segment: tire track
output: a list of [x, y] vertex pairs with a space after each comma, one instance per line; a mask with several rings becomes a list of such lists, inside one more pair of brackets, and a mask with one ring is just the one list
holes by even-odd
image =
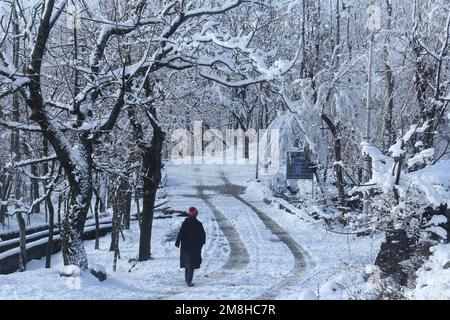
[[299, 245], [297, 243], [286, 231], [265, 213], [246, 200], [241, 197], [239, 191], [243, 187], [241, 186], [232, 184], [225, 176], [223, 172], [221, 172], [221, 178], [227, 187], [225, 188], [228, 192], [228, 194], [234, 197], [248, 207], [257, 214], [258, 217], [270, 231], [278, 237], [280, 241], [284, 243], [290, 250], [295, 260], [294, 266], [281, 282], [277, 283], [261, 295], [258, 299], [267, 300], [274, 299], [282, 291], [299, 283], [305, 275], [306, 271], [314, 265], [311, 257], [308, 252]]
[[[314, 264], [308, 252], [301, 247], [282, 227], [265, 213], [256, 207], [250, 202], [242, 198], [241, 196], [245, 190], [244, 186], [234, 184], [229, 181], [222, 171], [220, 174], [223, 184], [213, 185], [203, 185], [201, 178], [197, 177], [197, 181], [195, 188], [197, 192], [196, 196], [202, 200], [211, 210], [219, 228], [223, 233], [229, 244], [229, 254], [228, 259], [224, 265], [210, 274], [208, 279], [220, 279], [228, 276], [246, 268], [250, 261], [250, 255], [239, 234], [230, 221], [223, 213], [213, 202], [215, 194], [219, 194], [229, 196], [235, 199], [247, 207], [254, 212], [268, 230], [278, 238], [281, 242], [287, 246], [294, 259], [294, 267], [276, 283], [261, 293], [256, 299], [267, 300], [272, 300], [291, 287], [298, 286], [301, 281], [307, 276], [307, 272]], [[167, 298], [174, 299], [181, 294], [188, 292], [184, 287], [179, 289], [167, 292], [158, 298], [167, 299]], [[211, 191], [211, 195], [206, 192]]]
[[198, 196], [204, 201], [214, 214], [217, 223], [220, 229], [224, 234], [228, 241], [230, 247], [230, 251], [228, 260], [222, 269], [227, 270], [237, 270], [244, 269], [248, 265], [250, 261], [250, 257], [248, 252], [238, 233], [232, 224], [220, 210], [212, 203], [207, 195], [205, 195], [204, 190], [210, 188], [202, 185], [201, 181], [198, 180], [198, 183], [196, 187]]
[[[238, 233], [232, 224], [220, 210], [210, 201], [209, 196], [204, 193], [205, 190], [209, 190], [215, 187], [208, 186], [204, 186], [199, 178], [197, 178], [197, 182], [195, 188], [198, 194], [183, 194], [182, 197], [198, 197], [210, 208], [214, 216], [216, 222], [219, 228], [223, 233], [229, 244], [229, 256], [227, 262], [221, 267], [210, 274], [208, 278], [211, 279], [219, 279], [224, 277], [239, 270], [245, 269], [250, 261], [250, 256]], [[176, 297], [192, 290], [183, 287], [176, 289], [172, 289], [152, 299], [158, 300], [171, 299], [176, 299]]]

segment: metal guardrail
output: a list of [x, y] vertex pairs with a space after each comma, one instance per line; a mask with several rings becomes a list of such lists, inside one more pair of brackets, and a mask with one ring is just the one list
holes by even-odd
[[[15, 272], [18, 268], [20, 251], [20, 239], [19, 230], [0, 234], [0, 274], [7, 274]], [[49, 227], [48, 225], [42, 225], [33, 227], [26, 229], [26, 240], [27, 262], [34, 259], [39, 259], [46, 256], [47, 252]], [[95, 222], [92, 215], [86, 221], [83, 234], [83, 240], [94, 240], [96, 236]], [[99, 228], [99, 235], [103, 236], [112, 231], [112, 216], [100, 215]], [[52, 254], [59, 252], [61, 249], [60, 231], [62, 226], [56, 224], [53, 233], [53, 239]], [[163, 199], [155, 203], [155, 212], [159, 211], [163, 211], [171, 207], [167, 205], [169, 199]], [[137, 220], [137, 215], [131, 215], [130, 220], [133, 221]]]
[[[0, 274], [7, 274], [12, 273], [18, 270], [18, 266], [20, 251], [20, 247], [15, 247], [0, 254]], [[47, 236], [27, 243], [27, 259], [26, 257], [27, 262], [33, 259], [39, 259], [46, 256], [48, 241], [48, 231]], [[53, 239], [52, 254], [59, 252], [61, 249], [61, 241], [59, 231], [56, 235], [56, 231]], [[96, 236], [95, 226], [86, 229], [83, 234], [83, 240], [93, 240]], [[105, 236], [107, 233], [112, 231], [112, 223], [105, 223], [100, 225], [99, 232], [100, 236]]]

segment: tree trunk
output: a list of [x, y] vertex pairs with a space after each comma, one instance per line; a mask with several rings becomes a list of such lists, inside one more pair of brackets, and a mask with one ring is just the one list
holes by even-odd
[[83, 159], [82, 164], [86, 166], [79, 169], [79, 163], [74, 164], [72, 168], [72, 175], [77, 177], [78, 181], [74, 182], [69, 178], [71, 195], [69, 209], [64, 218], [63, 223], [63, 229], [61, 234], [63, 258], [65, 265], [73, 264], [83, 269], [87, 269], [88, 265], [86, 252], [82, 240], [82, 235], [88, 211], [90, 206], [92, 195], [92, 146], [87, 138], [87, 134], [84, 133], [81, 139], [84, 143], [79, 148], [80, 155]]
[[94, 209], [95, 227], [95, 250], [98, 250], [99, 248], [99, 240], [100, 236], [99, 223], [99, 206], [101, 201], [98, 190], [94, 188], [93, 188], [96, 198]]
[[62, 193], [59, 193], [58, 198], [58, 228], [62, 227], [61, 226], [61, 211], [63, 203], [64, 203]]
[[336, 60], [334, 65], [339, 66], [340, 62], [341, 46], [341, 36], [340, 32], [341, 26], [340, 0], [336, 0], [336, 11], [335, 15], [336, 19], [336, 33], [335, 37], [336, 37], [334, 50], [335, 48], [335, 54]]
[[161, 170], [162, 166], [161, 157], [162, 148], [165, 137], [165, 134], [157, 124], [152, 123], [153, 129], [153, 135], [151, 145], [145, 148], [144, 150], [142, 162], [143, 178], [143, 204], [139, 251], [139, 261], [145, 261], [150, 259], [151, 255], [151, 236], [154, 211], [154, 204], [158, 187], [161, 180]]
[[[36, 200], [40, 198], [39, 193], [39, 184], [37, 179], [33, 178], [31, 179], [32, 189], [32, 200]], [[34, 176], [38, 176], [38, 170], [37, 165], [31, 165], [31, 174]], [[40, 213], [40, 204], [38, 203], [34, 205], [32, 209], [32, 213]], [[47, 216], [45, 220], [46, 222], [47, 220]], [[30, 155], [32, 154], [30, 151]]]
[[54, 208], [51, 199], [51, 193], [47, 196], [46, 203], [48, 209], [49, 227], [48, 242], [46, 256], [46, 261], [45, 268], [50, 268], [51, 266], [51, 257], [53, 249], [53, 243], [54, 223]]
[[[396, 139], [395, 130], [392, 123], [392, 115], [394, 107], [394, 83], [393, 72], [390, 64], [389, 57], [388, 47], [390, 44], [388, 36], [385, 36], [385, 43], [383, 47], [383, 54], [384, 70], [386, 87], [385, 100], [385, 104], [383, 118], [384, 118], [383, 125], [383, 147], [385, 152], [394, 144]], [[386, 29], [391, 30], [392, 10], [392, 6], [389, 0], [385, 0], [387, 11], [388, 18], [387, 19]]]
[[110, 248], [110, 251], [116, 251], [118, 246], [120, 233], [123, 219], [127, 204], [127, 194], [129, 186], [128, 180], [120, 177], [120, 181], [119, 185], [114, 192], [113, 215], [112, 228]]
[[0, 225], [1, 223], [4, 227], [5, 222], [5, 218], [7, 213], [7, 206], [4, 202], [3, 204], [3, 199], [0, 199], [1, 203], [0, 204]]
[[17, 213], [16, 216], [19, 227], [20, 239], [20, 245], [19, 266], [19, 271], [22, 271], [21, 272], [26, 270], [27, 255], [26, 248], [26, 230], [25, 221], [22, 215], [22, 213]]
[[82, 269], [87, 269], [88, 266], [86, 253], [82, 241], [82, 236], [84, 225], [89, 208], [92, 196], [92, 140], [89, 132], [84, 132], [79, 134], [79, 143], [76, 152], [71, 148], [67, 139], [55, 126], [54, 122], [50, 120], [49, 116], [43, 107], [43, 100], [41, 95], [36, 93], [36, 88], [29, 88], [33, 93], [34, 99], [27, 101], [33, 112], [30, 118], [39, 124], [45, 137], [53, 147], [68, 179], [70, 187], [70, 198], [66, 212], [63, 221], [63, 228], [61, 234], [62, 249], [64, 264], [67, 265], [71, 264], [76, 265]]
[[0, 175], [0, 223], [4, 226], [8, 211], [8, 203], [7, 201], [9, 198], [12, 190], [11, 190], [13, 178], [13, 174], [7, 173], [9, 174]]
[[[19, 35], [19, 27], [17, 23], [18, 18], [15, 5], [12, 6], [13, 30], [14, 35], [13, 48], [13, 63], [16, 68], [20, 67], [19, 66], [19, 52], [20, 48]], [[13, 129], [11, 133], [11, 153], [13, 158], [16, 162], [20, 161], [20, 134], [19, 129]], [[20, 108], [17, 94], [12, 95], [12, 105], [13, 109], [12, 116], [12, 120], [18, 122], [20, 121]], [[16, 186], [16, 190], [18, 190], [19, 186]], [[17, 200], [20, 198], [16, 198]]]
[[341, 141], [341, 137], [338, 131], [338, 126], [334, 124], [331, 120], [324, 112], [321, 116], [322, 120], [326, 123], [332, 134], [334, 139], [334, 153], [335, 163], [334, 167], [335, 169], [336, 187], [338, 191], [338, 195], [339, 201], [341, 206], [345, 206], [345, 197], [344, 182], [341, 163], [342, 159]]
[[140, 193], [138, 189], [136, 189], [135, 192], [135, 198], [136, 208], [137, 212], [136, 213], [139, 225], [140, 230], [141, 228], [142, 218], [140, 206]]
[[[26, 226], [25, 221], [21, 212], [16, 213], [16, 217], [19, 228], [19, 236], [20, 240], [19, 245], [20, 250], [19, 257], [19, 271], [25, 271], [26, 269], [27, 256], [26, 247]], [[20, 199], [21, 195], [20, 184], [21, 186], [20, 175], [21, 173], [17, 172], [15, 182], [15, 199]], [[16, 161], [20, 161], [19, 145], [16, 145]]]
[[[20, 240], [19, 244], [20, 252], [19, 257], [19, 261], [18, 265], [21, 272], [26, 270], [27, 255], [26, 248], [26, 226], [25, 221], [21, 212], [17, 212], [19, 213], [16, 213], [16, 217], [19, 228], [19, 236]], [[15, 199], [20, 199], [20, 174], [18, 171], [16, 174], [15, 195]]]
[[321, 38], [320, 34], [321, 26], [321, 7], [320, 0], [315, 0], [315, 8], [313, 28], [315, 33], [314, 38], [314, 47], [313, 60], [311, 66], [309, 77], [311, 78], [311, 86], [313, 93], [312, 99], [312, 103], [315, 104], [317, 100], [317, 87], [316, 80], [315, 76], [319, 66], [320, 62], [320, 50]]
[[114, 191], [113, 216], [113, 227], [112, 234], [111, 238], [110, 251], [114, 251], [113, 271], [115, 272], [117, 265], [117, 261], [120, 257], [119, 241], [124, 215], [125, 210], [126, 212], [127, 201], [127, 197], [129, 185], [128, 179], [120, 178], [120, 182], [118, 187]]
[[113, 271], [116, 272], [117, 262], [117, 261], [120, 257], [119, 242], [119, 236], [117, 233], [117, 235], [114, 241], [115, 241], [114, 246], [114, 254], [113, 267]]
[[[27, 259], [26, 254], [26, 228], [25, 221], [21, 213], [17, 213], [16, 218], [19, 226], [20, 242], [19, 271], [25, 271]], [[14, 37], [13, 48], [13, 63], [16, 68], [19, 64], [19, 51], [20, 47], [19, 38], [19, 27], [17, 23], [17, 16], [16, 7], [15, 4], [12, 8]], [[11, 150], [15, 161], [18, 162], [21, 160], [20, 149], [20, 137], [19, 130], [17, 129], [11, 133]], [[12, 98], [13, 110], [13, 121], [20, 122], [20, 108], [18, 98], [15, 93]], [[15, 182], [15, 199], [18, 200], [21, 198], [21, 185], [20, 172], [17, 172]]]
[[[69, 211], [70, 193], [71, 192], [65, 192], [64, 195], [64, 215], [62, 216], [66, 216], [68, 211]], [[62, 219], [61, 218], [60, 223], [62, 223]]]
[[100, 205], [99, 212], [102, 213], [106, 211], [107, 191], [107, 179], [104, 178], [102, 174], [99, 174], [99, 195]]
[[305, 35], [306, 16], [306, 8], [305, 1], [307, 0], [303, 0], [302, 3], [302, 8], [301, 29], [301, 54], [300, 73], [300, 77], [303, 78], [305, 77], [305, 67], [306, 51], [305, 47], [306, 41]]
[[82, 240], [82, 236], [84, 225], [89, 208], [89, 203], [91, 199], [91, 195], [92, 191], [90, 186], [84, 187], [85, 186], [72, 191], [69, 210], [66, 214], [63, 221], [63, 229], [61, 235], [64, 265], [76, 265], [83, 269], [87, 269], [88, 265], [87, 261], [87, 257]]
[[130, 189], [130, 185], [128, 181], [127, 182], [127, 187], [125, 192], [123, 196], [124, 197], [123, 212], [123, 219], [122, 224], [124, 229], [129, 230], [130, 228], [131, 212], [132, 192]]
[[145, 261], [150, 259], [151, 255], [151, 239], [152, 227], [154, 212], [154, 205], [156, 192], [155, 188], [151, 187], [150, 184], [144, 185], [143, 196], [143, 204], [142, 217], [140, 237], [139, 252], [139, 261]]
[[[152, 106], [150, 106], [150, 110], [145, 110], [153, 129], [153, 135], [150, 145], [144, 142], [143, 129], [141, 124], [137, 119], [136, 111], [132, 108], [128, 108], [128, 116], [133, 129], [133, 137], [136, 142], [142, 151], [142, 170], [141, 172], [143, 181], [142, 192], [136, 192], [136, 201], [139, 202], [139, 193], [142, 194], [143, 203], [141, 215], [138, 205], [138, 215], [140, 230], [139, 255], [137, 260], [142, 261], [150, 260], [151, 254], [151, 238], [154, 209], [154, 204], [158, 187], [161, 180], [162, 156], [162, 150], [165, 134], [156, 121], [156, 115]], [[152, 87], [147, 77], [144, 87], [147, 96], [152, 96]]]
[[335, 137], [334, 152], [335, 160], [336, 162], [335, 167], [336, 181], [336, 185], [338, 192], [339, 201], [341, 205], [341, 206], [345, 206], [345, 199], [344, 182], [342, 170], [342, 161], [341, 142], [341, 138], [339, 134]]

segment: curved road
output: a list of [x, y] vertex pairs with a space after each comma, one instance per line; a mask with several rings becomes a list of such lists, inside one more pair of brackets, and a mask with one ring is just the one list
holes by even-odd
[[265, 213], [246, 200], [242, 198], [239, 191], [242, 186], [233, 184], [226, 178], [224, 173], [221, 171], [221, 177], [226, 187], [226, 189], [230, 191], [229, 194], [239, 200], [244, 205], [248, 207], [257, 214], [258, 217], [271, 232], [278, 237], [280, 241], [284, 243], [289, 249], [295, 260], [294, 266], [286, 276], [278, 283], [277, 283], [259, 297], [261, 299], [274, 299], [282, 290], [299, 283], [304, 276], [305, 272], [314, 265], [311, 257], [308, 252], [299, 245], [285, 230]]

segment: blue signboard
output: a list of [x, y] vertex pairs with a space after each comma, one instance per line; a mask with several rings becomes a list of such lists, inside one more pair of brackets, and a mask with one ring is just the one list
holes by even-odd
[[286, 175], [286, 179], [313, 179], [314, 170], [313, 169], [313, 165], [308, 158], [304, 152], [288, 152], [287, 155]]

